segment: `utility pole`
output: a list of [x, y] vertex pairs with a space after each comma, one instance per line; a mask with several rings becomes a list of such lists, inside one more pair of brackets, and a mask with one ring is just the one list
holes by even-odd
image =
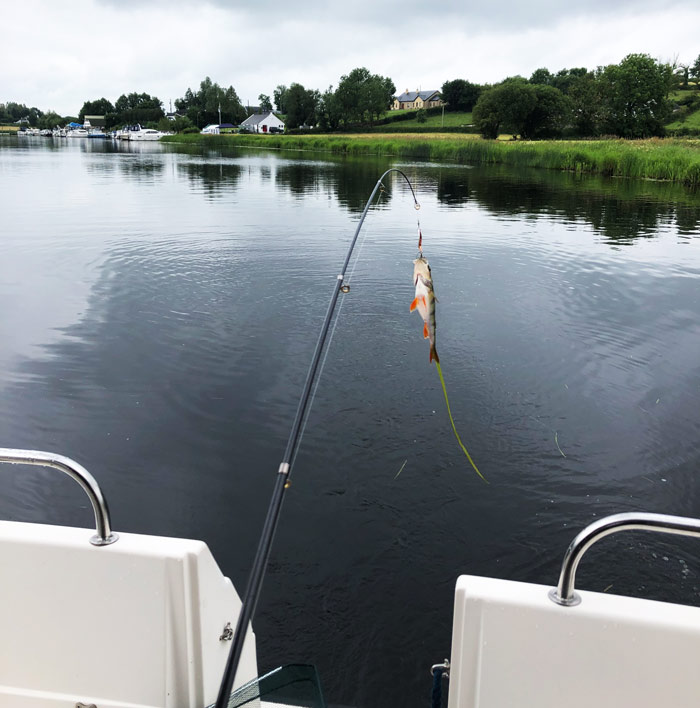
[[221, 124], [221, 106], [219, 101], [218, 109], [219, 125]]

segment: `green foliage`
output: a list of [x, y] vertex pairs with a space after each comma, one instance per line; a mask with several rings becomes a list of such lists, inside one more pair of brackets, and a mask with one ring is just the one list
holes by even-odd
[[114, 107], [110, 101], [103, 97], [99, 99], [91, 101], [86, 101], [83, 105], [79, 113], [79, 122], [84, 122], [85, 115], [102, 115], [106, 116], [106, 114], [114, 112]]
[[46, 112], [38, 119], [36, 128], [52, 130], [57, 127], [65, 125], [67, 121], [60, 115], [53, 111]]
[[285, 85], [278, 85], [273, 93], [274, 102], [277, 109], [281, 113], [286, 115], [287, 111], [286, 96], [288, 90]]
[[645, 54], [629, 54], [619, 65], [609, 65], [600, 72], [599, 78], [603, 100], [603, 129], [608, 133], [629, 138], [638, 138], [664, 134], [664, 125], [670, 114], [670, 105], [667, 97], [672, 85], [673, 70], [670, 65], [660, 63]]
[[320, 97], [317, 110], [318, 122], [321, 129], [325, 131], [334, 131], [338, 129], [340, 125], [342, 117], [341, 108], [332, 86], [329, 87]]
[[420, 108], [422, 109], [420, 109], [416, 111], [415, 120], [419, 123], [425, 123], [427, 120], [427, 114], [425, 110], [425, 109]]
[[700, 88], [700, 54], [693, 64], [689, 68], [689, 75], [694, 79], [695, 83], [695, 89]]
[[585, 68], [573, 68], [571, 69], [562, 69], [552, 76], [549, 84], [562, 91], [565, 95], [569, 95], [579, 79], [589, 74], [588, 70]]
[[551, 86], [553, 82], [554, 77], [551, 73], [547, 68], [539, 68], [533, 72], [529, 80], [531, 84]]
[[157, 97], [144, 93], [139, 94], [134, 92], [127, 95], [123, 94], [117, 100], [114, 107], [114, 111], [118, 113], [139, 109], [160, 109], [162, 113], [162, 102]]
[[491, 139], [497, 138], [500, 132], [509, 131], [515, 135], [522, 134], [528, 131], [528, 119], [535, 108], [537, 101], [537, 95], [534, 87], [519, 77], [513, 77], [498, 85], [484, 91], [477, 102], [473, 112], [474, 123], [483, 137]]
[[335, 94], [344, 125], [354, 122], [371, 124], [381, 116], [391, 105], [396, 88], [390, 78], [372, 74], [365, 67], [353, 69], [348, 75], [342, 76]]
[[157, 129], [163, 132], [172, 132], [179, 133], [186, 132], [190, 129], [194, 129], [194, 132], [199, 132], [190, 119], [185, 116], [177, 116], [174, 120], [164, 117], [159, 120], [157, 124]]
[[462, 79], [456, 79], [451, 81], [447, 81], [442, 85], [441, 92], [442, 97], [447, 105], [447, 110], [452, 111], [467, 112], [472, 111], [477, 101], [482, 90], [481, 86]]
[[267, 112], [271, 112], [273, 109], [271, 100], [269, 96], [261, 93], [258, 97], [259, 106], [259, 110], [263, 113]]
[[181, 112], [185, 112], [190, 121], [200, 129], [208, 124], [219, 123], [219, 107], [221, 112], [221, 122], [229, 122], [236, 125], [246, 119], [246, 113], [234, 88], [230, 85], [226, 90], [210, 80], [207, 76], [200, 84], [199, 90], [195, 92], [188, 88], [184, 97], [175, 101], [176, 108]]
[[164, 113], [160, 99], [145, 93], [138, 93], [134, 92], [127, 95], [123, 94], [117, 99], [113, 111], [106, 114], [106, 122], [108, 130], [119, 126], [139, 124], [144, 125], [155, 125], [164, 118]]
[[594, 73], [586, 72], [567, 83], [568, 87], [567, 95], [571, 101], [572, 115], [572, 124], [575, 134], [581, 137], [599, 135], [605, 112], [604, 106], [602, 85]]
[[305, 89], [301, 84], [296, 83], [292, 83], [289, 88], [285, 91], [284, 98], [284, 103], [286, 107], [286, 127], [290, 129], [295, 129], [304, 125], [311, 126], [316, 124], [317, 120], [317, 109], [320, 98], [318, 91]]
[[550, 85], [538, 84], [533, 86], [535, 93], [535, 103], [532, 109], [526, 116], [521, 134], [525, 138], [545, 138], [560, 135], [570, 120], [572, 111], [572, 101], [558, 89]]
[[37, 127], [40, 119], [43, 115], [42, 111], [35, 107], [28, 108], [25, 104], [20, 104], [13, 102], [8, 102], [4, 104], [0, 104], [0, 123], [14, 124], [21, 120], [26, 120], [30, 126]]

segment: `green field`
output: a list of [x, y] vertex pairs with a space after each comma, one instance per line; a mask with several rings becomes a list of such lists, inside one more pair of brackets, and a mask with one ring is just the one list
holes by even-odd
[[394, 120], [388, 123], [373, 127], [371, 132], [390, 133], [412, 132], [416, 131], [427, 132], [440, 129], [467, 128], [472, 125], [472, 114], [468, 112], [451, 112], [445, 111], [444, 116], [440, 113], [435, 115], [428, 115], [424, 122], [420, 122], [414, 118], [418, 111], [410, 110], [402, 111], [388, 111], [383, 118], [391, 118], [399, 114], [408, 114], [412, 116], [410, 119], [398, 121]]
[[352, 155], [365, 154], [395, 156], [407, 159], [424, 159], [465, 163], [506, 164], [527, 167], [536, 167], [620, 177], [666, 180], [695, 187], [700, 186], [700, 140], [682, 139], [555, 141], [495, 141], [482, 139], [475, 135], [442, 133], [422, 134], [372, 134], [274, 136], [252, 135], [219, 136], [179, 135], [167, 137], [162, 141], [205, 145], [213, 147], [243, 147], [321, 151]]

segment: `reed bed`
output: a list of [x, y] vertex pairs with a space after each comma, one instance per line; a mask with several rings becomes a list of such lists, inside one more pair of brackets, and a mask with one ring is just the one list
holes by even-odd
[[700, 185], [700, 140], [681, 139], [554, 141], [484, 140], [475, 135], [438, 133], [434, 134], [370, 134], [345, 135], [284, 135], [280, 136], [240, 135], [215, 136], [179, 135], [165, 139], [174, 142], [194, 143], [220, 147], [228, 146], [320, 151], [352, 155], [369, 154], [465, 163], [504, 164], [598, 174], [618, 177], [666, 180], [696, 187]]

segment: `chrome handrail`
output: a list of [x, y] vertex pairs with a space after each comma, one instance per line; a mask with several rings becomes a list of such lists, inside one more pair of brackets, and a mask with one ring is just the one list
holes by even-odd
[[580, 595], [574, 591], [575, 576], [578, 565], [584, 554], [594, 543], [611, 534], [627, 530], [638, 530], [649, 531], [694, 537], [700, 537], [700, 520], [690, 518], [654, 513], [632, 512], [612, 515], [590, 524], [574, 538], [565, 554], [559, 578], [558, 586], [548, 593], [551, 600], [557, 604], [568, 607], [578, 605], [581, 601]]
[[78, 463], [64, 456], [53, 453], [40, 451], [0, 448], [0, 463], [23, 464], [50, 467], [64, 472], [78, 483], [89, 497], [94, 512], [96, 525], [96, 534], [90, 538], [90, 543], [96, 546], [103, 546], [113, 544], [118, 538], [118, 534], [111, 531], [110, 517], [107, 503], [98, 484], [92, 475]]

